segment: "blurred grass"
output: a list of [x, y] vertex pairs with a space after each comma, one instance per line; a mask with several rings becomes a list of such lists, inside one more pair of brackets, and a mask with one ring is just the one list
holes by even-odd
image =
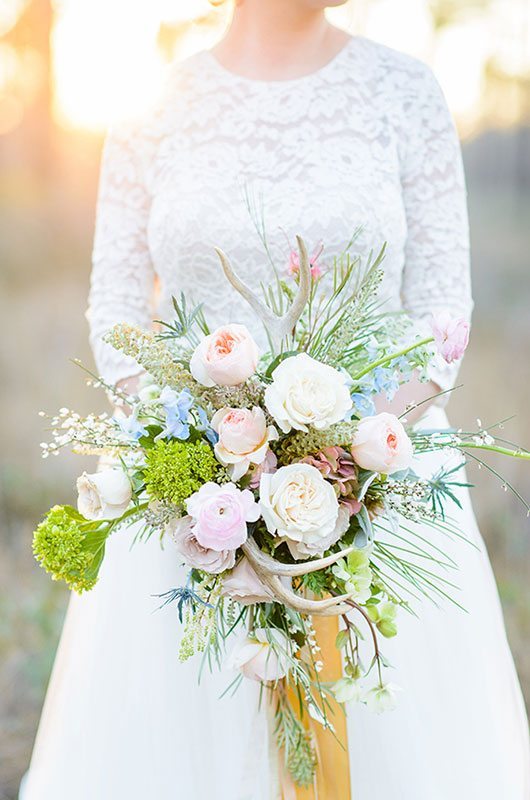
[[[18, 171], [0, 178], [0, 319], [4, 330], [0, 342], [0, 366], [4, 390], [0, 398], [0, 655], [0, 800], [13, 800], [30, 755], [33, 739], [67, 601], [67, 591], [55, 584], [35, 565], [31, 553], [31, 534], [37, 520], [52, 503], [73, 501], [75, 478], [91, 461], [67, 455], [41, 462], [38, 443], [46, 437], [38, 410], [54, 411], [64, 405], [84, 411], [105, 407], [105, 397], [86, 388], [82, 372], [68, 361], [75, 356], [91, 364], [84, 316], [87, 295], [99, 143], [89, 142], [74, 148], [75, 158], [58, 170], [53, 180], [36, 180]], [[470, 143], [466, 149], [469, 176], [476, 311], [472, 341], [461, 376], [465, 387], [454, 394], [449, 415], [464, 426], [474, 425], [477, 416], [490, 423], [514, 412], [518, 416], [508, 425], [509, 438], [530, 447], [530, 339], [528, 250], [530, 243], [530, 187], [522, 188], [517, 181], [502, 182], [484, 178], [490, 151], [481, 154], [480, 143]], [[523, 508], [483, 471], [471, 470], [477, 515], [492, 558], [504, 606], [509, 636], [526, 696], [530, 702], [530, 586], [528, 580], [530, 561], [529, 525]], [[528, 497], [530, 480], [527, 466], [515, 461], [498, 467]]]

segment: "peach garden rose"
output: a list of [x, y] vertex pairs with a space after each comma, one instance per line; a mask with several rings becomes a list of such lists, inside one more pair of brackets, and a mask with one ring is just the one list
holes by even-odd
[[393, 414], [384, 412], [377, 415], [363, 418], [359, 423], [356, 430], [351, 448], [351, 452], [356, 463], [363, 469], [385, 474], [389, 474], [406, 469], [411, 465], [413, 454], [412, 444], [400, 420]]
[[214, 448], [215, 454], [220, 463], [227, 467], [229, 473], [233, 480], [237, 481], [247, 472], [251, 464], [258, 465], [264, 462], [269, 451], [269, 442], [278, 436], [276, 429], [272, 426], [267, 426], [265, 414], [258, 406], [251, 409], [222, 408], [214, 414], [211, 424], [213, 429], [217, 432], [219, 439]]
[[219, 328], [202, 340], [195, 350], [190, 361], [190, 370], [194, 378], [203, 386], [212, 387], [216, 385], [225, 386], [235, 386], [242, 383], [255, 373], [259, 357], [259, 352], [256, 344], [246, 327], [238, 324], [230, 324]]

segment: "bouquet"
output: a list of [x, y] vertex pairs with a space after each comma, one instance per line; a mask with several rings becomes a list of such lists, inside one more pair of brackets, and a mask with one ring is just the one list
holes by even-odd
[[[385, 391], [389, 397], [415, 373], [427, 379], [427, 368], [438, 358], [450, 363], [461, 357], [468, 342], [468, 323], [441, 313], [421, 335], [406, 314], [385, 312], [377, 297], [385, 249], [364, 259], [351, 254], [353, 240], [325, 271], [299, 238], [288, 269], [257, 295], [236, 275], [223, 251], [217, 250], [225, 276], [264, 325], [270, 347], [261, 353], [248, 328], [232, 323], [211, 331], [200, 305], [190, 308], [184, 295], [174, 300], [175, 318], [150, 332], [120, 323], [105, 335], [107, 343], [134, 359], [145, 372], [139, 390], [128, 394], [93, 374], [89, 382], [106, 389], [119, 411], [84, 417], [64, 408], [51, 421], [53, 442], [42, 445], [46, 457], [68, 446], [78, 453], [112, 456], [112, 466], [77, 478], [78, 506], [54, 506], [35, 530], [33, 548], [37, 559], [53, 578], [82, 593], [96, 584], [108, 537], [135, 522], [138, 541], [155, 535], [173, 541], [177, 558], [189, 568], [184, 585], [161, 590], [162, 605], [175, 603], [183, 628], [179, 658], [201, 654], [201, 666], [228, 663], [236, 670], [232, 690], [245, 678], [259, 681], [275, 718], [274, 730], [288, 771], [299, 785], [311, 784], [318, 759], [309, 721], [337, 736], [340, 703], [359, 700], [378, 712], [395, 705], [395, 687], [387, 682], [380, 640], [398, 635], [397, 610], [411, 611], [411, 596], [447, 597], [451, 584], [444, 575], [454, 562], [444, 558], [444, 536], [462, 537], [449, 512], [450, 503], [459, 505], [460, 461], [425, 480], [413, 470], [417, 454], [451, 449], [481, 461], [480, 451], [494, 451], [529, 460], [530, 452], [508, 449], [491, 429], [422, 431], [407, 427], [405, 416], [375, 412], [373, 397]], [[336, 621], [335, 645], [343, 668], [331, 681], [319, 643], [319, 623], [326, 616]], [[363, 663], [360, 642], [367, 631], [374, 650], [369, 663]]]

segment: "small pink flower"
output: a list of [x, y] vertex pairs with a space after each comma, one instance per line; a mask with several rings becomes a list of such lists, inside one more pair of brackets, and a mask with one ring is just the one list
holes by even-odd
[[442, 311], [432, 317], [431, 323], [432, 331], [438, 351], [448, 364], [461, 359], [467, 347], [469, 340], [470, 324], [463, 318], [452, 317], [447, 311]]
[[245, 326], [237, 324], [231, 324], [219, 328], [211, 334], [204, 338], [195, 350], [190, 361], [190, 370], [194, 378], [202, 385], [209, 387], [217, 385], [224, 386], [235, 386], [242, 383], [255, 373], [259, 357], [259, 352], [256, 344]]
[[273, 598], [272, 592], [264, 585], [246, 558], [244, 557], [222, 582], [222, 594], [237, 600], [240, 603], [244, 605], [267, 602], [271, 602]]
[[276, 429], [272, 426], [267, 426], [264, 412], [258, 406], [251, 409], [222, 408], [214, 414], [211, 424], [213, 429], [218, 433], [219, 439], [214, 448], [215, 454], [220, 463], [227, 467], [232, 480], [239, 480], [248, 470], [251, 464], [261, 464], [266, 458], [269, 451], [269, 441], [278, 437]]
[[250, 480], [249, 484], [250, 488], [255, 489], [259, 488], [261, 477], [264, 474], [272, 474], [277, 471], [277, 458], [274, 452], [269, 449], [265, 458], [261, 464], [254, 465], [251, 469]]
[[395, 415], [386, 412], [373, 416], [365, 417], [358, 423], [351, 449], [353, 457], [357, 465], [364, 469], [385, 474], [390, 474], [410, 467], [413, 455], [413, 449], [412, 444], [401, 422]]
[[176, 520], [167, 527], [166, 531], [175, 544], [178, 551], [189, 566], [206, 571], [211, 574], [217, 574], [233, 568], [235, 563], [235, 550], [227, 549], [220, 551], [202, 547], [196, 539], [193, 523], [193, 517], [186, 516]]
[[246, 541], [248, 535], [247, 528], [247, 522], [256, 522], [260, 515], [259, 506], [250, 490], [240, 490], [232, 483], [220, 485], [208, 481], [186, 501], [187, 512], [194, 520], [193, 530], [198, 543], [204, 548], [220, 551], [227, 550], [234, 550]]
[[[322, 254], [324, 248], [321, 242], [315, 249], [310, 258], [311, 275], [313, 280], [320, 278], [323, 272], [323, 269], [319, 263], [319, 259]], [[289, 257], [288, 270], [289, 274], [296, 276], [299, 272], [300, 267], [299, 258], [299, 254], [297, 250], [291, 249]]]

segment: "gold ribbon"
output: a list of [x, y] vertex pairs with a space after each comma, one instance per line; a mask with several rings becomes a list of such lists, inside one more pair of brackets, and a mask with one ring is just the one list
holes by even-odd
[[[304, 725], [312, 734], [318, 760], [314, 784], [306, 788], [296, 786], [284, 766], [281, 773], [282, 800], [351, 800], [351, 791], [346, 717], [343, 707], [330, 696], [329, 701], [331, 708], [328, 712], [334, 729], [334, 733], [310, 718], [308, 714], [304, 714]], [[342, 663], [340, 651], [336, 648], [335, 643], [339, 628], [339, 618], [336, 616], [312, 618], [317, 643], [321, 650], [321, 659], [324, 665], [320, 675], [321, 682], [334, 682], [342, 677]], [[291, 698], [293, 708], [297, 707], [296, 696], [293, 691]]]

